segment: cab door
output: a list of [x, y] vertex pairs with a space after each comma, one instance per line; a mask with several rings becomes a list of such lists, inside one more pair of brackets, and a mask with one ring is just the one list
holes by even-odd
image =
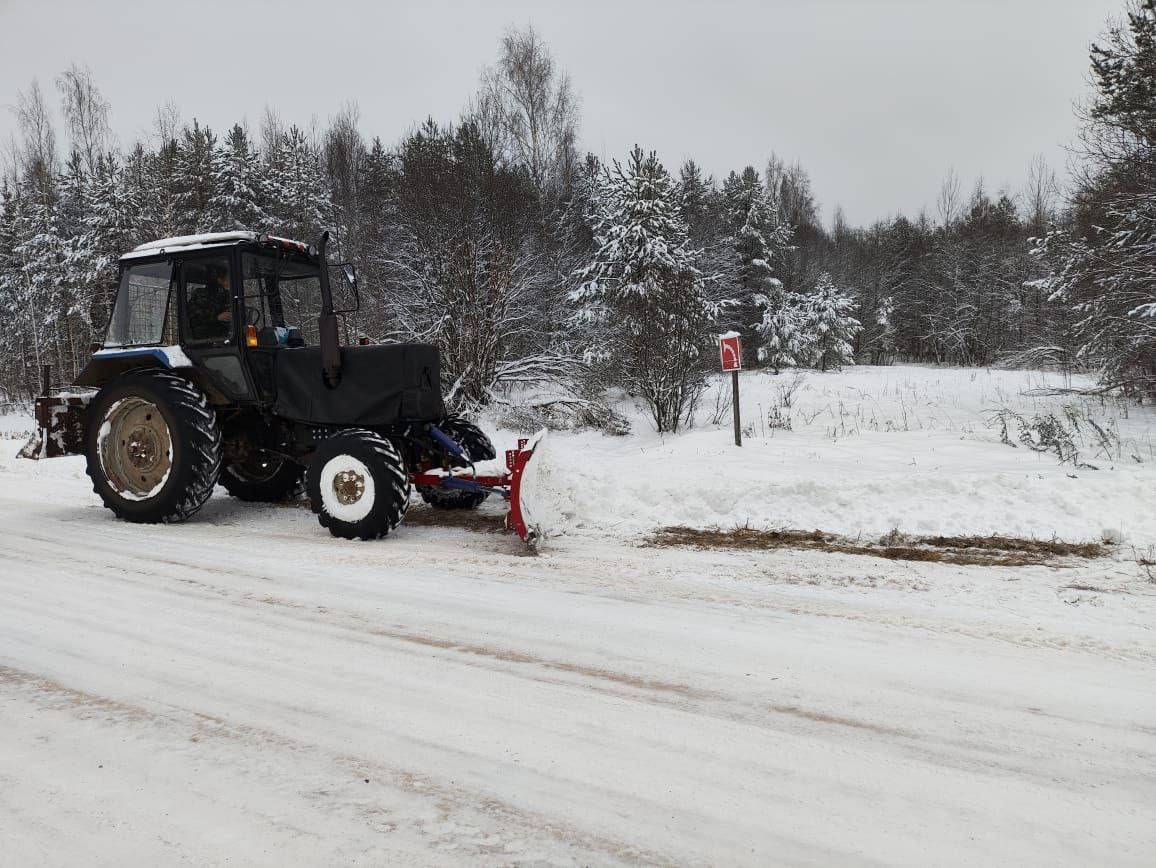
[[252, 384], [243, 362], [244, 308], [239, 299], [235, 250], [229, 250], [186, 257], [180, 262], [178, 279], [181, 317], [182, 347], [198, 369], [204, 371], [218, 389], [233, 402], [247, 402], [255, 399]]

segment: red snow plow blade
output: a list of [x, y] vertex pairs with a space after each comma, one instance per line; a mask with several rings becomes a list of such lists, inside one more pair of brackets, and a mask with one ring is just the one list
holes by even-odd
[[505, 466], [501, 467], [497, 461], [480, 462], [474, 465], [447, 470], [431, 469], [412, 474], [411, 481], [416, 486], [429, 486], [471, 491], [484, 491], [501, 496], [509, 502], [509, 510], [506, 517], [507, 530], [514, 532], [530, 547], [535, 547], [544, 536], [543, 515], [537, 495], [537, 465], [534, 460], [536, 452], [546, 435], [545, 428], [532, 438], [518, 440], [518, 449], [506, 450]]
[[509, 494], [510, 509], [507, 515], [507, 527], [515, 532], [528, 545], [534, 548], [541, 539], [545, 530], [542, 524], [543, 516], [538, 497], [537, 476], [538, 464], [534, 460], [535, 455], [546, 435], [546, 429], [542, 429], [529, 441], [519, 440], [519, 449], [507, 451], [507, 465], [511, 474]]

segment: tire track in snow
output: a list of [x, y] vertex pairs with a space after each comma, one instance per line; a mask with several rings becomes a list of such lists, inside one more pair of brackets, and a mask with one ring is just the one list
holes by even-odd
[[[326, 753], [325, 760], [353, 780], [369, 774], [371, 779], [431, 803], [446, 820], [458, 811], [479, 815], [503, 827], [503, 837], [549, 837], [555, 842], [588, 854], [626, 864], [676, 865], [682, 863], [666, 855], [625, 842], [599, 837], [545, 814], [531, 812], [485, 793], [445, 785], [416, 771], [383, 764], [371, 758], [347, 753]], [[163, 713], [69, 687], [36, 674], [0, 664], [0, 685], [6, 694], [16, 692], [40, 709], [67, 712], [84, 721], [123, 727], [157, 727], [172, 731], [178, 738], [194, 743], [229, 741], [257, 750], [274, 750], [292, 755], [317, 754], [318, 744], [297, 740], [275, 731], [229, 721], [189, 709], [173, 709]], [[315, 799], [332, 795], [332, 789], [305, 795]], [[361, 798], [342, 807], [362, 808]], [[489, 856], [481, 847], [472, 854], [477, 857]]]
[[[1036, 624], [1022, 628], [990, 624], [972, 624], [936, 617], [932, 611], [893, 611], [851, 599], [834, 601], [781, 593], [774, 586], [758, 585], [737, 589], [714, 586], [706, 588], [681, 581], [681, 572], [667, 568], [655, 568], [645, 556], [635, 559], [635, 549], [621, 549], [610, 555], [575, 558], [567, 553], [532, 559], [501, 553], [456, 550], [444, 555], [415, 540], [412, 554], [391, 538], [378, 552], [347, 554], [350, 545], [325, 537], [319, 544], [337, 547], [327, 559], [364, 570], [381, 571], [386, 582], [391, 571], [433, 569], [459, 573], [468, 569], [483, 578], [510, 584], [551, 587], [560, 582], [616, 600], [645, 605], [657, 602], [699, 606], [756, 609], [790, 615], [815, 617], [961, 638], [980, 642], [995, 641], [1014, 646], [1069, 653], [1075, 652], [1124, 661], [1156, 664], [1156, 646], [1132, 643], [1124, 645], [1087, 636], [1048, 633]], [[90, 550], [102, 551], [117, 559], [129, 559], [148, 565], [164, 563], [181, 570], [194, 569], [223, 576], [283, 583], [289, 576], [247, 571], [236, 561], [210, 566], [192, 561], [126, 551], [123, 544], [132, 542], [134, 534], [120, 535], [116, 542], [95, 542]], [[726, 559], [712, 559], [708, 553], [695, 552], [705, 569], [725, 574], [735, 566]], [[49, 547], [58, 547], [59, 556], [68, 558], [67, 549], [56, 539], [29, 530], [27, 537]], [[288, 534], [278, 538], [315, 555], [317, 540], [303, 540], [299, 534]], [[864, 559], [827, 554], [833, 570], [845, 569], [848, 557], [856, 565]], [[182, 544], [210, 542], [213, 538], [197, 527], [197, 539], [177, 538]], [[939, 565], [924, 565], [929, 572], [950, 575], [958, 571]], [[264, 530], [250, 530], [248, 535], [266, 542], [269, 536]], [[1068, 571], [1056, 571], [1058, 587], [1067, 581]], [[191, 525], [178, 528], [162, 528], [166, 532], [191, 530]], [[584, 573], [606, 578], [592, 581]], [[376, 544], [354, 543], [363, 549]], [[126, 527], [110, 521], [115, 530]], [[88, 564], [85, 558], [74, 558], [79, 563]], [[809, 581], [802, 577], [798, 584], [807, 585]]]
[[[675, 709], [680, 712], [808, 737], [829, 738], [829, 730], [857, 732], [886, 738], [886, 750], [946, 767], [995, 775], [1010, 773], [1053, 781], [1053, 772], [1039, 772], [1022, 749], [999, 749], [975, 738], [944, 738], [882, 722], [858, 718], [845, 713], [781, 702], [757, 702], [723, 692], [545, 657], [519, 650], [380, 625], [354, 612], [327, 608], [323, 611], [264, 592], [241, 592], [210, 582], [221, 571], [163, 558], [159, 563], [180, 566], [180, 570], [209, 573], [203, 580], [176, 574], [170, 577], [178, 586], [157, 587], [152, 579], [166, 576], [139, 570], [139, 579], [129, 580], [126, 571], [113, 570], [120, 582], [132, 582], [136, 592], [203, 602], [213, 600], [225, 606], [241, 607], [274, 623], [275, 629], [289, 633], [307, 624], [316, 632], [330, 633], [341, 641], [369, 645], [387, 654], [379, 640], [447, 652], [452, 662], [534, 682], [597, 693]], [[1151, 764], [1156, 754], [1138, 754], [1134, 759]], [[281, 617], [259, 614], [267, 606], [280, 613]], [[549, 677], [549, 671], [578, 677]], [[1094, 723], [1084, 720], [1071, 722], [1084, 727]], [[953, 700], [970, 703], [971, 698], [955, 696]], [[171, 647], [178, 650], [184, 645], [176, 641]]]

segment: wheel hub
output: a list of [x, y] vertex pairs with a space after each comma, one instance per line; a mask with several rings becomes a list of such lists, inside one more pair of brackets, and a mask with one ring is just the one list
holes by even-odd
[[357, 503], [365, 493], [365, 479], [361, 474], [351, 470], [342, 470], [335, 475], [333, 481], [333, 490], [339, 502], [344, 505], [349, 505]]
[[172, 466], [172, 442], [168, 426], [159, 408], [148, 400], [134, 396], [119, 401], [109, 408], [104, 420], [106, 431], [101, 438], [100, 457], [105, 477], [112, 488], [121, 495], [138, 499], [150, 496], [166, 481]]
[[159, 456], [158, 439], [155, 431], [149, 427], [140, 426], [135, 428], [128, 434], [125, 445], [128, 461], [134, 469], [147, 473], [156, 467]]

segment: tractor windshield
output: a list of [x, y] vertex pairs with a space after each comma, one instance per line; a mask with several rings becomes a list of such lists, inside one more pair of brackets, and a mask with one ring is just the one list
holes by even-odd
[[258, 326], [283, 326], [300, 329], [307, 345], [319, 344], [318, 317], [322, 304], [318, 266], [295, 254], [267, 253], [246, 253], [242, 257], [242, 268], [244, 283], [244, 301], [250, 321]]
[[109, 321], [103, 345], [107, 347], [125, 347], [175, 342], [174, 310], [171, 304], [173, 267], [169, 261], [132, 265], [123, 269], [117, 296]]

